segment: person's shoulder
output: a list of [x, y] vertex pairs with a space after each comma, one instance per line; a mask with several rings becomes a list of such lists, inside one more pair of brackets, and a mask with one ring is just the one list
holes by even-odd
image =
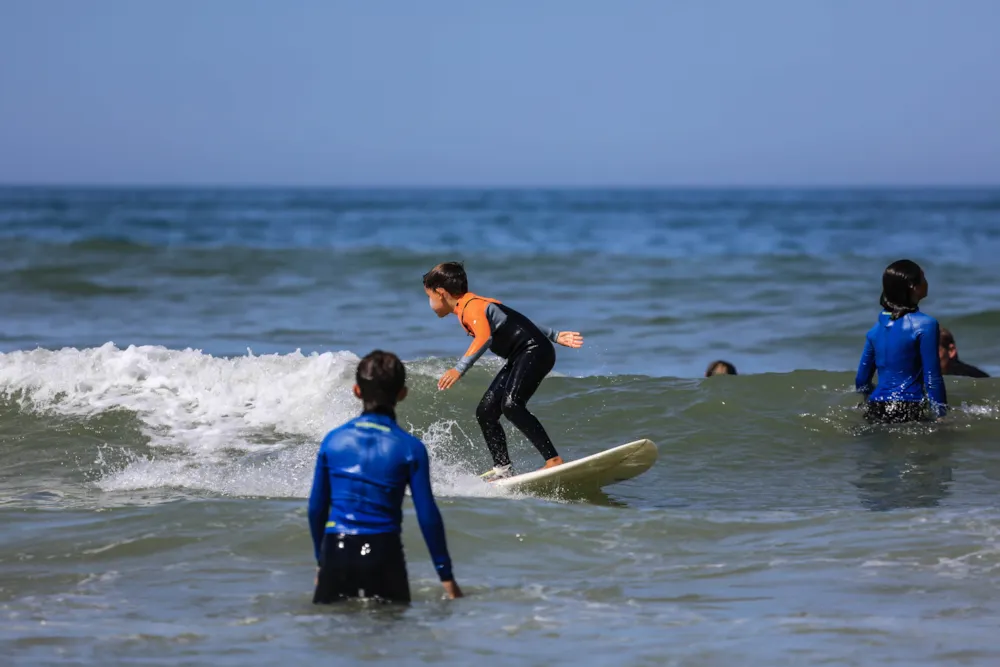
[[351, 434], [355, 431], [355, 424], [358, 418], [353, 418], [327, 432], [321, 443], [321, 448], [325, 447], [338, 439]]
[[495, 308], [502, 303], [500, 300], [475, 294], [467, 303], [468, 312], [485, 313]]
[[979, 368], [956, 359], [950, 366], [948, 374], [976, 378], [989, 378], [990, 376]]
[[925, 332], [933, 330], [939, 330], [939, 324], [936, 318], [928, 314], [921, 311], [916, 311], [908, 315], [908, 317], [915, 328]]
[[970, 373], [972, 373], [971, 377], [976, 378], [990, 378], [989, 374], [979, 368], [974, 366], [970, 366]]
[[503, 301], [494, 297], [472, 292], [468, 292], [461, 298], [466, 299], [466, 307], [485, 310], [489, 309], [492, 306], [503, 304]]
[[395, 430], [396, 433], [401, 440], [414, 447], [425, 448], [425, 445], [421, 439], [400, 426], [396, 425]]
[[414, 453], [422, 452], [426, 454], [426, 446], [421, 439], [397, 424], [393, 425], [393, 435], [401, 445], [405, 446], [408, 451]]

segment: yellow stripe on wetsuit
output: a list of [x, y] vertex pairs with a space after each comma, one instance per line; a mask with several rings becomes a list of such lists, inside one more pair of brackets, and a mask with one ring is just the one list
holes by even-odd
[[391, 432], [392, 429], [390, 427], [380, 424], [372, 422], [362, 421], [358, 421], [353, 425], [364, 428], [369, 428], [379, 430], [385, 432]]

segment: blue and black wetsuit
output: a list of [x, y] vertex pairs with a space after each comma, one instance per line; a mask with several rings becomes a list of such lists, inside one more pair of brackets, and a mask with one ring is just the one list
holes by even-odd
[[459, 298], [455, 313], [463, 327], [474, 339], [455, 368], [463, 375], [488, 349], [507, 361], [485, 393], [476, 411], [476, 416], [496, 467], [504, 468], [510, 465], [506, 436], [499, 420], [502, 414], [529, 439], [546, 461], [558, 455], [550, 438], [537, 418], [527, 409], [526, 404], [555, 365], [555, 352], [553, 344], [559, 333], [551, 328], [543, 330], [522, 314], [497, 300], [479, 296], [470, 292]]
[[[934, 318], [918, 311], [906, 314], [893, 321], [890, 312], [882, 312], [877, 323], [868, 331], [856, 378], [856, 390], [866, 395], [866, 416], [873, 421], [903, 422], [921, 419], [925, 396], [934, 417], [941, 417], [947, 412], [947, 398], [938, 356], [939, 323]], [[872, 388], [872, 379], [877, 369], [878, 376], [877, 387]]]
[[313, 603], [327, 603], [348, 597], [372, 597], [408, 603], [410, 594], [401, 540], [402, 506], [406, 485], [410, 486], [419, 524], [441, 582], [452, 580], [452, 567], [446, 543], [443, 522], [431, 490], [428, 455], [424, 443], [399, 427], [392, 415], [367, 412], [329, 433], [320, 445], [308, 509], [308, 514], [317, 562], [321, 568]]

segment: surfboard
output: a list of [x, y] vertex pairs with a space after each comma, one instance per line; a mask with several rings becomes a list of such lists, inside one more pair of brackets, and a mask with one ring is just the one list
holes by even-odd
[[556, 489], [562, 487], [581, 487], [600, 488], [633, 478], [645, 472], [654, 464], [658, 457], [658, 448], [650, 439], [642, 439], [614, 447], [580, 459], [566, 462], [561, 465], [546, 469], [540, 469], [490, 482], [493, 486], [521, 491], [535, 491]]

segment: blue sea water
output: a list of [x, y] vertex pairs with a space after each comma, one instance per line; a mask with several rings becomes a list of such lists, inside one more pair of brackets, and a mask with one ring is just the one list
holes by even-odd
[[[954, 332], [962, 359], [999, 376], [1000, 190], [240, 190], [0, 188], [0, 608], [0, 641], [13, 664], [269, 664], [287, 660], [440, 664], [820, 664], [991, 665], [1000, 657], [992, 639], [1000, 611], [992, 593], [997, 566], [1000, 388], [996, 380], [947, 379], [952, 414], [944, 425], [874, 429], [862, 423], [851, 388], [865, 333], [877, 317], [881, 272], [889, 262], [906, 257], [924, 266], [931, 292], [921, 307]], [[358, 411], [350, 390], [356, 359], [375, 347], [393, 350], [407, 360], [412, 394], [400, 409], [401, 421], [428, 442], [459, 581], [471, 595], [452, 604], [442, 601], [409, 507], [404, 532], [416, 603], [406, 612], [316, 610], [309, 603], [313, 567], [303, 507], [319, 437]], [[559, 349], [557, 367], [531, 403], [563, 455], [571, 459], [642, 436], [658, 442], [661, 457], [653, 469], [594, 498], [523, 497], [490, 491], [476, 477], [489, 463], [473, 411], [499, 362], [489, 355], [451, 391], [437, 392], [434, 381], [466, 348], [469, 340], [453, 318], [439, 320], [428, 307], [420, 276], [445, 259], [465, 261], [473, 291], [500, 299], [545, 325], [584, 333], [582, 350]], [[530, 445], [514, 433], [511, 452], [521, 469], [540, 463]], [[703, 379], [705, 365], [719, 357], [736, 364], [739, 376]]]

